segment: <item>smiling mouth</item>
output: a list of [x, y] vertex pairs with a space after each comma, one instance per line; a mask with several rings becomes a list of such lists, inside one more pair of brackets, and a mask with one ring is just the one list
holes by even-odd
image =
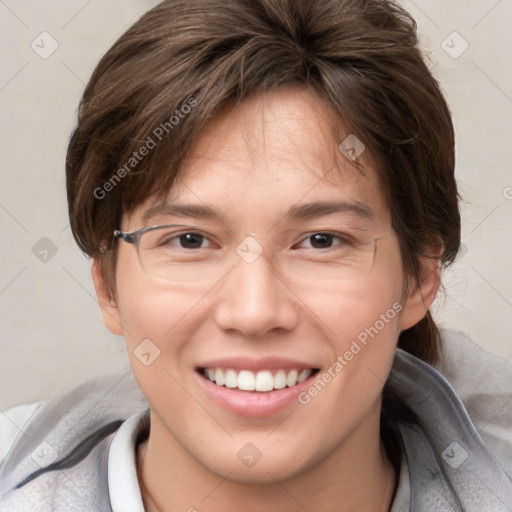
[[291, 388], [303, 382], [318, 373], [319, 369], [313, 368], [308, 368], [264, 370], [256, 372], [248, 370], [239, 370], [219, 368], [199, 368], [198, 373], [203, 377], [220, 387], [224, 387], [236, 390], [250, 392], [258, 392], [263, 393], [283, 389], [288, 387]]

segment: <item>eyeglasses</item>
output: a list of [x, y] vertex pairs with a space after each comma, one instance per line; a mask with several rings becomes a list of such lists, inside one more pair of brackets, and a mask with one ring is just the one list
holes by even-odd
[[375, 263], [378, 237], [373, 236], [363, 229], [348, 228], [340, 232], [322, 231], [305, 233], [298, 230], [289, 230], [276, 233], [275, 240], [259, 237], [263, 245], [258, 242], [255, 236], [244, 236], [231, 232], [212, 233], [193, 225], [174, 224], [147, 227], [131, 232], [114, 231], [114, 236], [136, 247], [141, 267], [148, 276], [173, 283], [213, 284], [237, 264], [252, 264], [261, 258], [266, 258], [279, 275], [290, 281], [305, 281], [313, 285], [365, 278], [371, 271]]

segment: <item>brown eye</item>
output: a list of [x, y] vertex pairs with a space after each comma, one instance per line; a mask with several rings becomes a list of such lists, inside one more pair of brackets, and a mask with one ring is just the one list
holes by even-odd
[[209, 239], [203, 234], [196, 232], [183, 232], [179, 233], [173, 232], [175, 233], [169, 233], [163, 236], [157, 241], [154, 244], [154, 246], [164, 248], [170, 250], [181, 249], [192, 250], [205, 248], [209, 246]]
[[317, 233], [309, 237], [310, 243], [313, 248], [319, 248], [319, 249], [332, 247], [333, 243], [334, 235], [326, 233]]
[[299, 244], [299, 248], [324, 250], [329, 249], [345, 250], [353, 246], [355, 242], [347, 235], [341, 233], [319, 232], [307, 235]]
[[182, 247], [188, 249], [196, 249], [201, 248], [204, 240], [204, 236], [200, 234], [196, 233], [186, 233], [179, 236], [179, 242]]

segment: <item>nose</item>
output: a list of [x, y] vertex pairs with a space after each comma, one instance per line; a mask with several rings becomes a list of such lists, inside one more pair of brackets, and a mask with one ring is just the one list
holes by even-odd
[[260, 338], [275, 330], [290, 331], [296, 326], [299, 316], [297, 304], [292, 290], [290, 290], [263, 255], [256, 260], [250, 263], [240, 258], [223, 280], [217, 296], [218, 301], [215, 314], [217, 325], [225, 331], [236, 331], [248, 338]]

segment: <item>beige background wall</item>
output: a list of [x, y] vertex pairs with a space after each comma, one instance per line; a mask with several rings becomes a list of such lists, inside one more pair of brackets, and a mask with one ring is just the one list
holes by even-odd
[[[64, 157], [79, 98], [96, 62], [126, 28], [157, 1], [151, 0], [0, 0], [0, 35], [2, 54], [0, 73], [0, 326], [0, 411], [12, 405], [44, 398], [92, 375], [128, 365], [122, 340], [110, 335], [102, 325], [90, 277], [89, 264], [74, 245], [68, 225], [65, 197]], [[512, 361], [512, 226], [512, 77], [511, 70], [512, 36], [509, 26], [512, 15], [512, 0], [418, 0], [402, 2], [418, 21], [423, 46], [429, 57], [433, 71], [441, 82], [454, 116], [457, 134], [457, 173], [463, 198], [464, 248], [457, 264], [445, 276], [446, 294], [436, 308], [436, 316], [442, 323], [468, 332], [478, 343]]]

